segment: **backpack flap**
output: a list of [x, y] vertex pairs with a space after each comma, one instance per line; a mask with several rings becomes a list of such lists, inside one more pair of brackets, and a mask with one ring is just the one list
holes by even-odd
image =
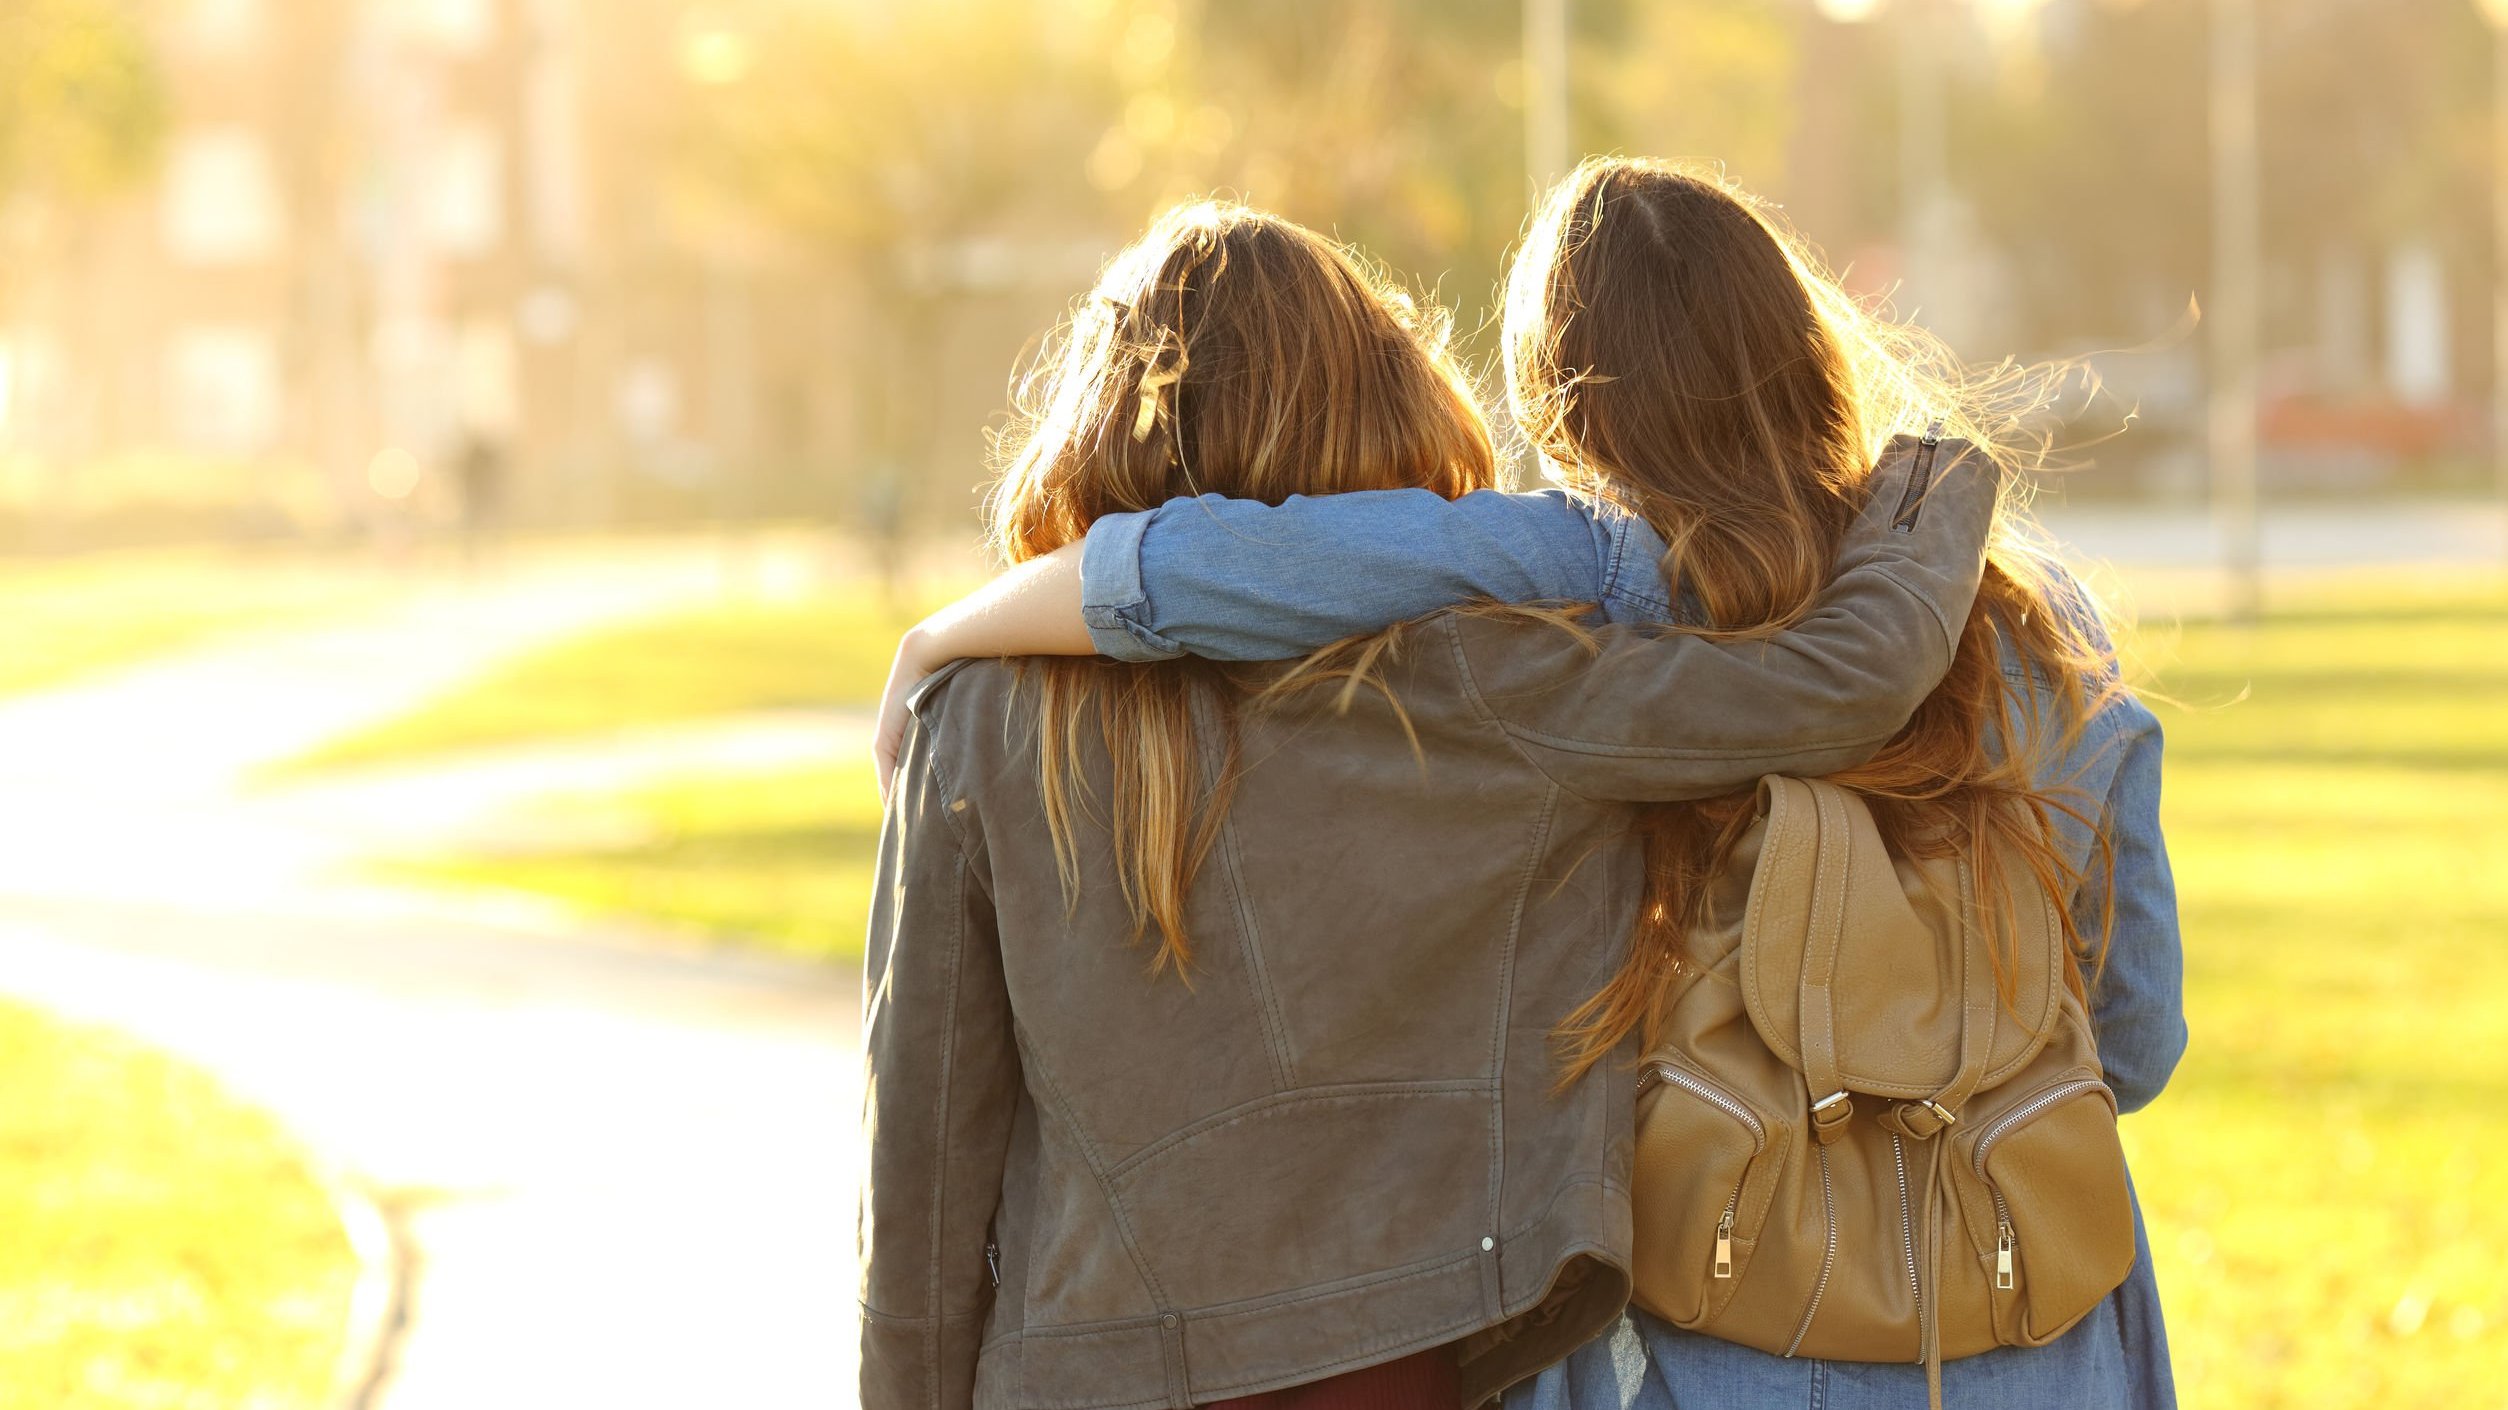
[[[2061, 925], [2025, 867], [2008, 858], [2001, 880], [2016, 891], [2007, 909], [2018, 939], [2012, 1004], [2000, 1001], [1984, 936], [1973, 915], [1970, 862], [1964, 857], [1911, 861], [1890, 856], [1862, 799], [1828, 782], [1771, 776], [1760, 781], [1764, 833], [1743, 922], [1738, 980], [1752, 1024], [1771, 1052], [1803, 1074], [1815, 1105], [1837, 1092], [1922, 1102], [1945, 1092], [1960, 1074], [1965, 1025], [1989, 1024], [1982, 1074], [1972, 1074], [1968, 1088], [2000, 1082], [2035, 1056], [2054, 1029], [2061, 972]], [[1842, 1125], [1847, 1104], [1839, 1101], [1834, 1125]]]

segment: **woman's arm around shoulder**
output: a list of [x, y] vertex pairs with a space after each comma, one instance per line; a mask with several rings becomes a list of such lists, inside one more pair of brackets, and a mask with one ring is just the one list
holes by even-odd
[[875, 745], [884, 788], [905, 726], [905, 700], [919, 680], [950, 660], [984, 656], [1100, 654], [1137, 663], [1194, 655], [1231, 660], [1283, 659], [1469, 600], [1593, 602], [1606, 592], [1606, 563], [1617, 541], [1591, 508], [1557, 491], [1526, 494], [1479, 492], [1451, 501], [1422, 489], [1291, 497], [1279, 505], [1213, 496], [1175, 500], [1154, 510], [1103, 516], [1083, 540], [1013, 568], [914, 627], [902, 640], [882, 699]]
[[1898, 731], [1947, 670], [1978, 588], [2003, 473], [1995, 461], [1954, 441], [1928, 447], [1903, 437], [1882, 460], [1869, 501], [1843, 541], [1838, 575], [1812, 612], [1784, 632], [1743, 641], [1611, 626], [1586, 643], [1554, 628], [1483, 616], [1448, 621], [1468, 678], [1489, 715], [1527, 758], [1568, 791], [1607, 801], [1674, 801], [1731, 791], [1769, 772], [1814, 777], [1862, 762]]

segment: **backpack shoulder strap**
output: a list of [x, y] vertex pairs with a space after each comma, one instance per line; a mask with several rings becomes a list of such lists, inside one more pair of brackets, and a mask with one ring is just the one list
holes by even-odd
[[1930, 1099], [1898, 1102], [1879, 1116], [1884, 1127], [1914, 1139], [1928, 1139], [1952, 1124], [1985, 1077], [1996, 1031], [1998, 998], [1983, 917], [1977, 914], [1974, 862], [1963, 856], [1955, 869], [1959, 885], [1961, 1026], [1957, 1066], [1949, 1082]]
[[[1824, 782], [1787, 778], [1770, 779], [1770, 832], [1779, 834], [1808, 821], [1814, 848], [1787, 854], [1793, 865], [1810, 871], [1808, 878], [1780, 878], [1797, 886], [1808, 880], [1810, 915], [1798, 988], [1802, 1066], [1815, 1135], [1825, 1145], [1842, 1135], [1852, 1114], [1852, 1103], [1840, 1070], [1832, 988], [1847, 915], [1847, 894], [1852, 881], [1852, 848], [1848, 845], [1849, 801], [1843, 790]], [[1787, 815], [1808, 812], [1808, 819]]]

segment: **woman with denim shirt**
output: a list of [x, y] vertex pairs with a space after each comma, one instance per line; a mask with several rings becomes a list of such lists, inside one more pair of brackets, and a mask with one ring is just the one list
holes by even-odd
[[[1183, 653], [1238, 661], [1282, 658], [1474, 598], [1520, 603], [1594, 604], [1609, 621], [1691, 629], [1722, 616], [1702, 601], [1697, 568], [1675, 589], [1665, 575], [1686, 561], [1648, 519], [1645, 487], [1612, 482], [1610, 456], [1592, 456], [1578, 493], [1475, 494], [1453, 500], [1402, 490], [1262, 504], [1208, 496], [1096, 521], [1077, 572], [1081, 612], [1096, 650], [1119, 659], [1159, 660]], [[2039, 787], [2072, 803], [2051, 813], [2054, 847], [2082, 885], [2070, 901], [2078, 933], [2107, 936], [2103, 962], [2089, 968], [2101, 1056], [2120, 1111], [2135, 1111], [2158, 1095], [2184, 1046], [2174, 889], [2159, 828], [2159, 723], [2116, 679], [2113, 647], [2081, 587], [2050, 566], [2045, 597], [2087, 648], [2089, 711], [2070, 728], [2050, 734], [2043, 722], [2061, 714], [2062, 683], [2002, 639], [1998, 664], [2011, 686], [2000, 738], [2029, 741], [2027, 771]], [[1680, 1331], [1635, 1310], [1616, 1329], [1509, 1396], [1511, 1404], [1549, 1410], [1651, 1410], [1687, 1406], [1912, 1406], [1926, 1399], [1921, 1367], [1790, 1360]], [[2155, 1282], [2137, 1213], [2137, 1261], [2128, 1281], [2071, 1331], [2048, 1347], [1991, 1351], [1944, 1367], [1947, 1404], [1973, 1406], [2170, 1406], [2175, 1403]], [[1559, 300], [1560, 240], [1586, 241], [1618, 200], [1666, 247], [1668, 223], [1739, 199], [1717, 186], [1639, 163], [1593, 163], [1562, 185], [1519, 258], [1509, 313], [1510, 378], [1519, 416], [1547, 452], [1565, 439], [1556, 410], [1525, 397], [1526, 363], [1557, 352], [1526, 333], [1540, 321], [1522, 305], [1528, 270], [1545, 285], [1534, 302]], [[1712, 226], [1671, 247], [1695, 258], [1715, 240]], [[1815, 297], [1826, 288], [1788, 248]], [[924, 641], [922, 650], [948, 655], [949, 641]], [[1599, 307], [1599, 284], [1578, 295]]]
[[[1278, 506], [1204, 496], [1094, 525], [1083, 562], [1084, 615], [1100, 653], [1122, 660], [1155, 660], [1186, 652], [1215, 659], [1273, 660], [1467, 600], [1596, 602], [1611, 622], [1668, 624], [1678, 616], [1657, 567], [1664, 543], [1647, 523], [1557, 491], [1444, 500], [1419, 492], [1395, 491], [1292, 500]], [[2113, 877], [2073, 899], [2082, 925], [2113, 904], [2109, 951], [2091, 992], [2101, 1060], [2121, 1114], [2142, 1109], [2161, 1093], [2185, 1045], [2175, 890], [2159, 820], [2162, 728], [2142, 701], [2125, 692], [2113, 694], [2045, 774], [2094, 801], [2083, 819], [2058, 815], [2067, 859], [2087, 871], [2100, 836], [2114, 851]], [[1635, 1310], [1619, 1329], [1509, 1398], [1510, 1410], [1665, 1410], [1669, 1407], [1901, 1407], [1925, 1403], [1922, 1367], [1790, 1360], [1681, 1331]], [[1947, 1404], [1983, 1407], [2172, 1407], [2176, 1401], [2149, 1247], [2137, 1214], [2135, 1267], [2126, 1284], [2053, 1346], [1992, 1351], [1944, 1367]]]

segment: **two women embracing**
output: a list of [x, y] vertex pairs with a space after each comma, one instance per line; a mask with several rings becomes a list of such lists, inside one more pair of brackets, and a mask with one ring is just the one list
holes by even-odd
[[2158, 1296], [2114, 1121], [2157, 1096], [2184, 1046], [2174, 892], [2158, 822], [2160, 729], [2122, 682], [2102, 614], [2024, 515], [2046, 377], [1965, 371], [1934, 339], [1851, 298], [1769, 209], [1721, 181], [1647, 160], [1585, 163], [1542, 202], [1510, 266], [1502, 332], [1507, 408], [1552, 488], [1504, 494], [1493, 433], [1435, 318], [1334, 241], [1272, 215], [1216, 202], [1172, 210], [1108, 265], [1026, 381], [989, 515], [1005, 574], [907, 634], [882, 709], [885, 820], [869, 940], [861, 1390], [865, 1408], [1507, 1407], [1511, 1410], [2171, 1406]]

